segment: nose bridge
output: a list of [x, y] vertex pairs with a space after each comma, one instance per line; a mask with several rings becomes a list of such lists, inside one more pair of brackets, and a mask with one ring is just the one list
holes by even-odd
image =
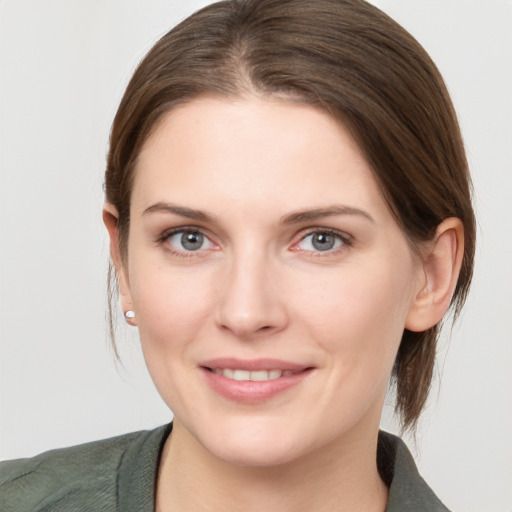
[[240, 337], [248, 337], [265, 332], [270, 332], [282, 329], [286, 323], [286, 313], [280, 292], [277, 286], [277, 267], [276, 262], [265, 248], [253, 243], [248, 243], [234, 249], [231, 253], [224, 277], [218, 305], [218, 320], [221, 327], [229, 330]]

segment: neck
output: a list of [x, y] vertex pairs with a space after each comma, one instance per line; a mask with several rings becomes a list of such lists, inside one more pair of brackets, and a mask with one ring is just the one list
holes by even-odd
[[192, 511], [199, 512], [242, 510], [248, 512], [264, 510], [268, 512], [345, 511], [384, 512], [387, 500], [387, 489], [379, 476], [376, 462], [377, 432], [371, 436], [359, 436], [326, 446], [319, 452], [308, 454], [289, 463], [262, 467], [251, 467], [235, 465], [217, 458], [202, 447], [183, 426], [175, 422], [172, 433], [165, 445], [160, 466], [157, 487], [156, 512]]

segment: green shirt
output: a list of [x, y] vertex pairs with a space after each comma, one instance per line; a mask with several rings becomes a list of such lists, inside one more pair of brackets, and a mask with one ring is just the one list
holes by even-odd
[[[154, 512], [155, 486], [160, 454], [164, 443], [173, 428], [171, 424], [149, 431], [138, 432], [68, 448], [53, 450], [31, 458], [0, 462], [0, 511], [5, 512], [107, 512], [111, 511], [128, 512]], [[389, 495], [386, 512], [448, 512], [447, 508], [441, 503], [419, 474], [412, 457], [402, 440], [385, 432], [380, 432], [378, 447], [378, 466], [382, 477], [389, 487]]]

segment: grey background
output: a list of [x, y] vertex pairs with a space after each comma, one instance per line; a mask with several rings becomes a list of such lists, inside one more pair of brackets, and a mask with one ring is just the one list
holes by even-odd
[[[106, 338], [105, 317], [105, 281], [108, 253], [106, 236], [101, 223], [102, 177], [110, 123], [131, 71], [158, 36], [206, 1], [132, 0], [2, 0], [0, 10], [0, 458], [30, 456], [40, 451], [154, 426], [169, 421], [171, 415], [158, 396], [144, 368], [135, 334], [120, 328], [120, 346], [124, 367], [115, 363]], [[438, 369], [443, 384], [436, 383], [415, 444], [408, 438], [424, 477], [451, 509], [472, 512], [512, 511], [512, 265], [512, 171], [512, 2], [504, 0], [384, 0], [375, 2], [416, 36], [431, 54], [447, 80], [461, 121], [476, 188], [475, 200], [479, 221], [479, 242], [474, 287], [463, 317], [452, 332], [444, 335]], [[383, 427], [397, 431], [388, 407], [384, 412]]]

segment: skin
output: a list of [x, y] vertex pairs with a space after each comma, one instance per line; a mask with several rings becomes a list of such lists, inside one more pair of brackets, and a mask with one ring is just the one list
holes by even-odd
[[[112, 240], [112, 254], [119, 276], [123, 310], [134, 310], [146, 362], [157, 389], [175, 415], [174, 430], [164, 449], [157, 488], [157, 505], [160, 510], [233, 510], [243, 507], [247, 510], [384, 510], [388, 492], [378, 475], [375, 457], [379, 421], [391, 372], [404, 328], [423, 330], [435, 324], [447, 309], [460, 264], [462, 241], [461, 221], [447, 219], [420, 258], [412, 249], [384, 201], [368, 165], [346, 130], [321, 110], [279, 99], [250, 96], [239, 99], [200, 98], [172, 110], [160, 123], [140, 153], [132, 193], [128, 254], [124, 259], [119, 255], [115, 210], [108, 204], [103, 215]], [[266, 400], [249, 404], [227, 399], [209, 387], [200, 366], [204, 360], [231, 356], [239, 359], [274, 358], [305, 365], [313, 369], [298, 384]], [[179, 228], [202, 233], [205, 240], [198, 250], [184, 249]], [[325, 234], [327, 229], [334, 238], [334, 248], [320, 251], [313, 244], [313, 235]], [[192, 218], [183, 208], [207, 213], [208, 218]], [[316, 215], [293, 215], [314, 210]]]

